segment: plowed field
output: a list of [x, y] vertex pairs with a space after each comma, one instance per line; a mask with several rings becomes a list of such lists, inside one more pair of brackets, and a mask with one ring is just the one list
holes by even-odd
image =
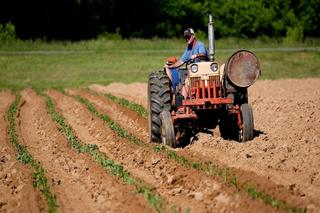
[[[147, 85], [143, 83], [125, 84], [115, 83], [108, 86], [93, 85], [88, 89], [67, 89], [63, 92], [55, 90], [49, 90], [39, 94], [28, 88], [16, 94], [6, 90], [0, 93], [0, 212], [43, 212], [51, 209], [46, 190], [53, 194], [57, 205], [53, 210], [60, 212], [281, 212], [299, 211], [319, 212], [320, 204], [320, 79], [259, 81], [249, 89], [249, 101], [254, 111], [256, 137], [252, 141], [244, 143], [221, 139], [218, 129], [213, 129], [211, 133], [198, 133], [192, 143], [182, 148], [173, 149], [156, 144], [148, 143], [147, 118], [140, 113], [117, 100], [124, 98], [131, 104], [135, 103], [147, 108]], [[46, 191], [36, 183], [34, 165], [23, 161], [21, 149], [27, 151], [37, 164], [44, 169]], [[10, 122], [9, 107], [13, 105], [16, 97], [20, 97], [14, 116], [14, 126]], [[117, 97], [111, 99], [106, 93]], [[13, 129], [16, 133], [16, 138], [12, 133]], [[14, 145], [15, 140], [20, 146]]]

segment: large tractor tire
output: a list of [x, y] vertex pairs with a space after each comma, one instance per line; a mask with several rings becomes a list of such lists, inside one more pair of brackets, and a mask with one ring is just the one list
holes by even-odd
[[153, 72], [149, 75], [148, 88], [148, 105], [149, 115], [148, 119], [149, 139], [150, 142], [156, 142], [161, 143], [161, 126], [160, 113], [164, 110], [171, 111], [172, 94], [171, 89], [170, 81], [168, 77], [165, 73], [160, 71], [155, 71], [157, 72]]
[[160, 113], [161, 129], [161, 140], [163, 144], [170, 146], [174, 148], [176, 147], [176, 140], [174, 128], [170, 112], [169, 111], [165, 109]]
[[245, 103], [246, 104], [242, 104], [240, 108], [242, 121], [242, 127], [239, 132], [239, 141], [242, 142], [248, 141], [253, 139], [254, 135], [254, 125], [253, 112], [251, 107], [249, 104]]

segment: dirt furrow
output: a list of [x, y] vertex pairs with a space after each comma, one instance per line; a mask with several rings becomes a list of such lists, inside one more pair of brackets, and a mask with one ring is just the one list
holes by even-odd
[[112, 83], [106, 87], [105, 87], [98, 84], [92, 85], [89, 88], [93, 91], [95, 91], [99, 93], [107, 93], [124, 98], [128, 100], [136, 103], [143, 106], [146, 110], [148, 106], [146, 101], [147, 97], [147, 92], [146, 94], [147, 88], [147, 84], [143, 83], [134, 83], [127, 85], [128, 84], [118, 83]]
[[105, 114], [110, 115], [113, 120], [118, 123], [121, 123], [121, 126], [127, 130], [130, 134], [134, 135], [143, 141], [148, 141], [148, 133], [147, 131], [148, 125], [145, 118], [141, 117], [138, 113], [128, 109], [128, 108], [124, 107], [117, 103], [107, 98], [95, 95], [91, 93], [86, 90], [72, 90], [70, 89], [65, 91], [72, 95], [80, 95], [88, 99], [88, 98], [96, 105], [103, 108]]
[[61, 134], [52, 120], [47, 113], [46, 103], [43, 98], [36, 95], [32, 90], [27, 89], [21, 92], [22, 98], [22, 102], [18, 118], [19, 120], [19, 132], [21, 136], [21, 143], [25, 145], [27, 149], [43, 166], [47, 171], [52, 190], [57, 198], [60, 212], [128, 212], [133, 208], [142, 212], [146, 212], [150, 211], [146, 205], [142, 198], [137, 197], [130, 193], [132, 188], [120, 184], [118, 180], [112, 177], [102, 168], [95, 163], [86, 155], [77, 152], [70, 147], [66, 138]]
[[[105, 123], [93, 116], [83, 106], [72, 99], [56, 92], [51, 96], [55, 96], [55, 100], [64, 115], [79, 135], [79, 137], [85, 137], [85, 135], [91, 135], [91, 140], [96, 140], [96, 144], [112, 158], [121, 163], [132, 173], [155, 187], [160, 194], [180, 208], [185, 210], [187, 207], [196, 212], [208, 212], [224, 210], [229, 211], [244, 211], [248, 208], [256, 209], [260, 211], [273, 211], [257, 201], [253, 201], [247, 197], [226, 186], [213, 178], [206, 177], [204, 172], [198, 171], [194, 169], [188, 169], [163, 155], [155, 152], [149, 148], [138, 146], [116, 136], [108, 127]], [[80, 95], [93, 103], [99, 103], [107, 108], [105, 98], [99, 99], [99, 96], [90, 94], [86, 91], [74, 90], [68, 90], [69, 94]], [[105, 113], [107, 110], [97, 104], [99, 109]], [[111, 113], [112, 118], [115, 113]], [[90, 138], [85, 139], [90, 141]]]
[[[253, 106], [255, 122], [256, 137], [252, 141], [240, 144], [233, 141], [227, 141], [222, 139], [217, 128], [213, 130], [213, 136], [203, 133], [199, 133], [193, 143], [178, 152], [191, 157], [200, 158], [227, 165], [234, 168], [249, 174], [251, 172], [257, 176], [258, 183], [263, 183], [265, 179], [273, 182], [280, 186], [274, 189], [274, 193], [283, 198], [283, 194], [278, 192], [284, 187], [286, 191], [296, 197], [306, 206], [309, 211], [315, 211], [319, 209], [320, 199], [320, 175], [319, 171], [320, 167], [320, 118], [319, 114], [320, 94], [320, 79], [272, 80], [259, 81], [249, 88], [249, 102]], [[107, 91], [115, 95], [119, 94], [123, 97], [130, 95], [131, 91], [135, 89], [130, 85], [126, 86], [122, 84], [121, 87], [109, 86], [105, 87], [96, 85], [92, 88], [96, 91], [103, 92]], [[146, 85], [139, 87], [146, 90], [143, 93], [147, 94]], [[111, 91], [117, 91], [115, 94]], [[147, 103], [146, 97], [144, 102]], [[130, 92], [127, 88], [131, 88]]]
[[[140, 123], [144, 123], [141, 131], [135, 131], [135, 126], [130, 124], [135, 122], [138, 113], [132, 111], [104, 97], [97, 95], [91, 93], [85, 90], [68, 90], [69, 93], [73, 95], [80, 95], [85, 98], [89, 100], [96, 105], [101, 109], [103, 109], [103, 113], [107, 114], [129, 132], [133, 134], [147, 143], [147, 119], [140, 117]], [[237, 175], [239, 183], [245, 183], [249, 182], [256, 185], [260, 190], [263, 190], [268, 193], [281, 200], [289, 201], [291, 205], [295, 203], [295, 206], [305, 207], [299, 199], [291, 194], [287, 189], [274, 183], [267, 178], [259, 176], [252, 172], [248, 172], [238, 169], [234, 169], [233, 172]], [[211, 155], [206, 156], [201, 153], [189, 152], [188, 147], [185, 149], [176, 149], [177, 152], [183, 156], [195, 161], [207, 162], [211, 160], [214, 162], [215, 165], [219, 165], [222, 168], [225, 164], [220, 161], [214, 161], [216, 159], [209, 156]], [[210, 152], [209, 149], [205, 154]]]
[[207, 134], [199, 134], [199, 140], [187, 147], [188, 151], [212, 160], [227, 164], [233, 167], [252, 172], [261, 177], [265, 177], [279, 185], [283, 186], [292, 194], [299, 198], [310, 212], [320, 208], [320, 147], [319, 143], [320, 139], [320, 108], [316, 106], [320, 105], [320, 79], [306, 79], [299, 80], [261, 81], [249, 88], [249, 100], [253, 108], [255, 119], [255, 128], [258, 134], [254, 140], [240, 144], [233, 141], [227, 141], [219, 137], [218, 129], [215, 130], [213, 137]]
[[39, 190], [33, 187], [32, 176], [32, 170], [30, 166], [24, 165], [16, 159], [17, 157], [17, 152], [12, 144], [10, 144], [8, 136], [8, 123], [5, 117], [6, 112], [13, 101], [15, 97], [10, 92], [6, 91], [2, 91], [0, 94], [0, 212], [22, 212], [26, 210], [29, 212], [42, 212], [47, 210], [46, 204]]

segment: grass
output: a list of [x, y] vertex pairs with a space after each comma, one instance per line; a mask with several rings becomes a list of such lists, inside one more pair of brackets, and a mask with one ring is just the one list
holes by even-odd
[[34, 159], [31, 154], [27, 151], [25, 147], [19, 143], [19, 141], [16, 130], [16, 117], [18, 105], [20, 101], [20, 95], [17, 95], [15, 100], [8, 110], [7, 113], [7, 118], [9, 122], [9, 139], [11, 143], [15, 146], [18, 152], [17, 159], [24, 164], [30, 164], [33, 170], [33, 186], [38, 188], [44, 194], [48, 207], [48, 211], [54, 213], [52, 212], [57, 212], [58, 205], [55, 197], [51, 191], [48, 182], [48, 180], [45, 175], [46, 171], [42, 167], [39, 162]]
[[[144, 50], [151, 51], [149, 50], [171, 51], [176, 51], [180, 52], [182, 47], [184, 47], [185, 43], [183, 38], [161, 39], [154, 38], [152, 39], [141, 39], [137, 38], [135, 39], [126, 39], [122, 40], [118, 39], [96, 39], [79, 41], [75, 42], [69, 41], [54, 41], [48, 42], [41, 40], [22, 40], [0, 41], [0, 51], [77, 51], [82, 51], [83, 53], [87, 51], [115, 51], [138, 50], [136, 51]], [[221, 49], [226, 48], [230, 49], [249, 48], [261, 48], [294, 47], [319, 47], [320, 43], [319, 38], [307, 38], [302, 42], [293, 42], [289, 44], [286, 43], [281, 39], [260, 38], [256, 39], [243, 39], [230, 37], [228, 38], [220, 38], [215, 41], [217, 49]], [[198, 38], [208, 46], [208, 38]]]
[[[112, 82], [122, 82], [126, 83], [137, 82], [147, 82], [148, 75], [151, 71], [161, 69], [168, 55], [173, 55], [179, 57], [182, 53], [185, 46], [182, 39], [161, 40], [159, 39], [148, 40], [135, 39], [131, 40], [98, 40], [75, 42], [53, 42], [49, 43], [38, 41], [17, 41], [13, 43], [0, 43], [0, 88], [19, 89], [27, 87], [38, 89], [54, 88], [59, 89], [69, 87], [85, 87], [95, 83], [106, 85]], [[261, 62], [262, 74], [261, 79], [296, 78], [320, 77], [320, 52], [313, 51], [281, 52], [272, 51], [270, 52], [255, 52]], [[246, 40], [224, 39], [217, 41], [217, 52], [216, 57], [218, 62], [222, 63], [236, 50], [244, 48], [250, 50], [256, 48], [285, 47], [285, 45], [272, 40]], [[308, 42], [294, 44], [298, 47], [309, 47], [320, 46], [319, 38]], [[222, 52], [221, 48], [231, 48]]]
[[181, 165], [188, 168], [192, 168], [201, 171], [205, 172], [207, 175], [212, 176], [220, 177], [224, 182], [231, 186], [236, 188], [240, 192], [244, 192], [248, 194], [253, 200], [258, 199], [274, 208], [279, 210], [283, 210], [287, 212], [298, 212], [302, 213], [307, 211], [305, 208], [292, 207], [284, 201], [280, 200], [257, 188], [254, 184], [246, 183], [240, 184], [237, 175], [232, 172], [231, 169], [226, 166], [220, 167], [222, 166], [215, 165], [211, 162], [207, 162], [193, 161], [169, 149], [162, 145], [153, 146], [145, 143], [134, 136], [130, 134], [118, 124], [106, 115], [99, 113], [91, 102], [77, 95], [77, 100], [87, 106], [90, 111], [98, 117], [109, 124], [109, 127], [115, 131], [118, 135], [138, 145], [146, 147], [151, 148], [156, 152], [163, 153], [169, 158], [174, 160]]
[[126, 171], [122, 165], [117, 165], [114, 161], [109, 159], [106, 154], [102, 153], [99, 149], [97, 145], [93, 144], [85, 144], [79, 140], [73, 132], [72, 128], [67, 124], [62, 116], [55, 109], [54, 104], [52, 100], [48, 95], [46, 98], [48, 108], [48, 112], [52, 119], [57, 123], [59, 127], [59, 131], [61, 131], [67, 138], [71, 146], [76, 150], [81, 153], [86, 153], [88, 154], [105, 169], [110, 173], [115, 176], [119, 177], [125, 184], [133, 185], [136, 187], [137, 193], [142, 194], [149, 203], [156, 211], [161, 212], [163, 203], [162, 198], [158, 195], [150, 188], [145, 185], [140, 181], [135, 179]]

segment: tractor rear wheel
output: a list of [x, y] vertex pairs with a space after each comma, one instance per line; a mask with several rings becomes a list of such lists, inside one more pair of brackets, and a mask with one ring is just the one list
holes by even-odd
[[170, 112], [168, 110], [164, 110], [160, 113], [161, 129], [161, 139], [163, 144], [170, 146], [174, 148], [176, 147], [176, 141], [174, 128]]
[[254, 135], [254, 125], [253, 112], [251, 107], [249, 104], [245, 103], [246, 104], [242, 104], [240, 108], [242, 121], [242, 127], [239, 132], [239, 141], [242, 142], [248, 141], [253, 139]]
[[165, 73], [160, 71], [155, 71], [157, 72], [153, 72], [149, 75], [148, 88], [148, 110], [149, 114], [148, 118], [149, 140], [151, 142], [161, 142], [161, 129], [160, 113], [164, 110], [171, 111], [172, 95], [170, 82], [169, 78]]

